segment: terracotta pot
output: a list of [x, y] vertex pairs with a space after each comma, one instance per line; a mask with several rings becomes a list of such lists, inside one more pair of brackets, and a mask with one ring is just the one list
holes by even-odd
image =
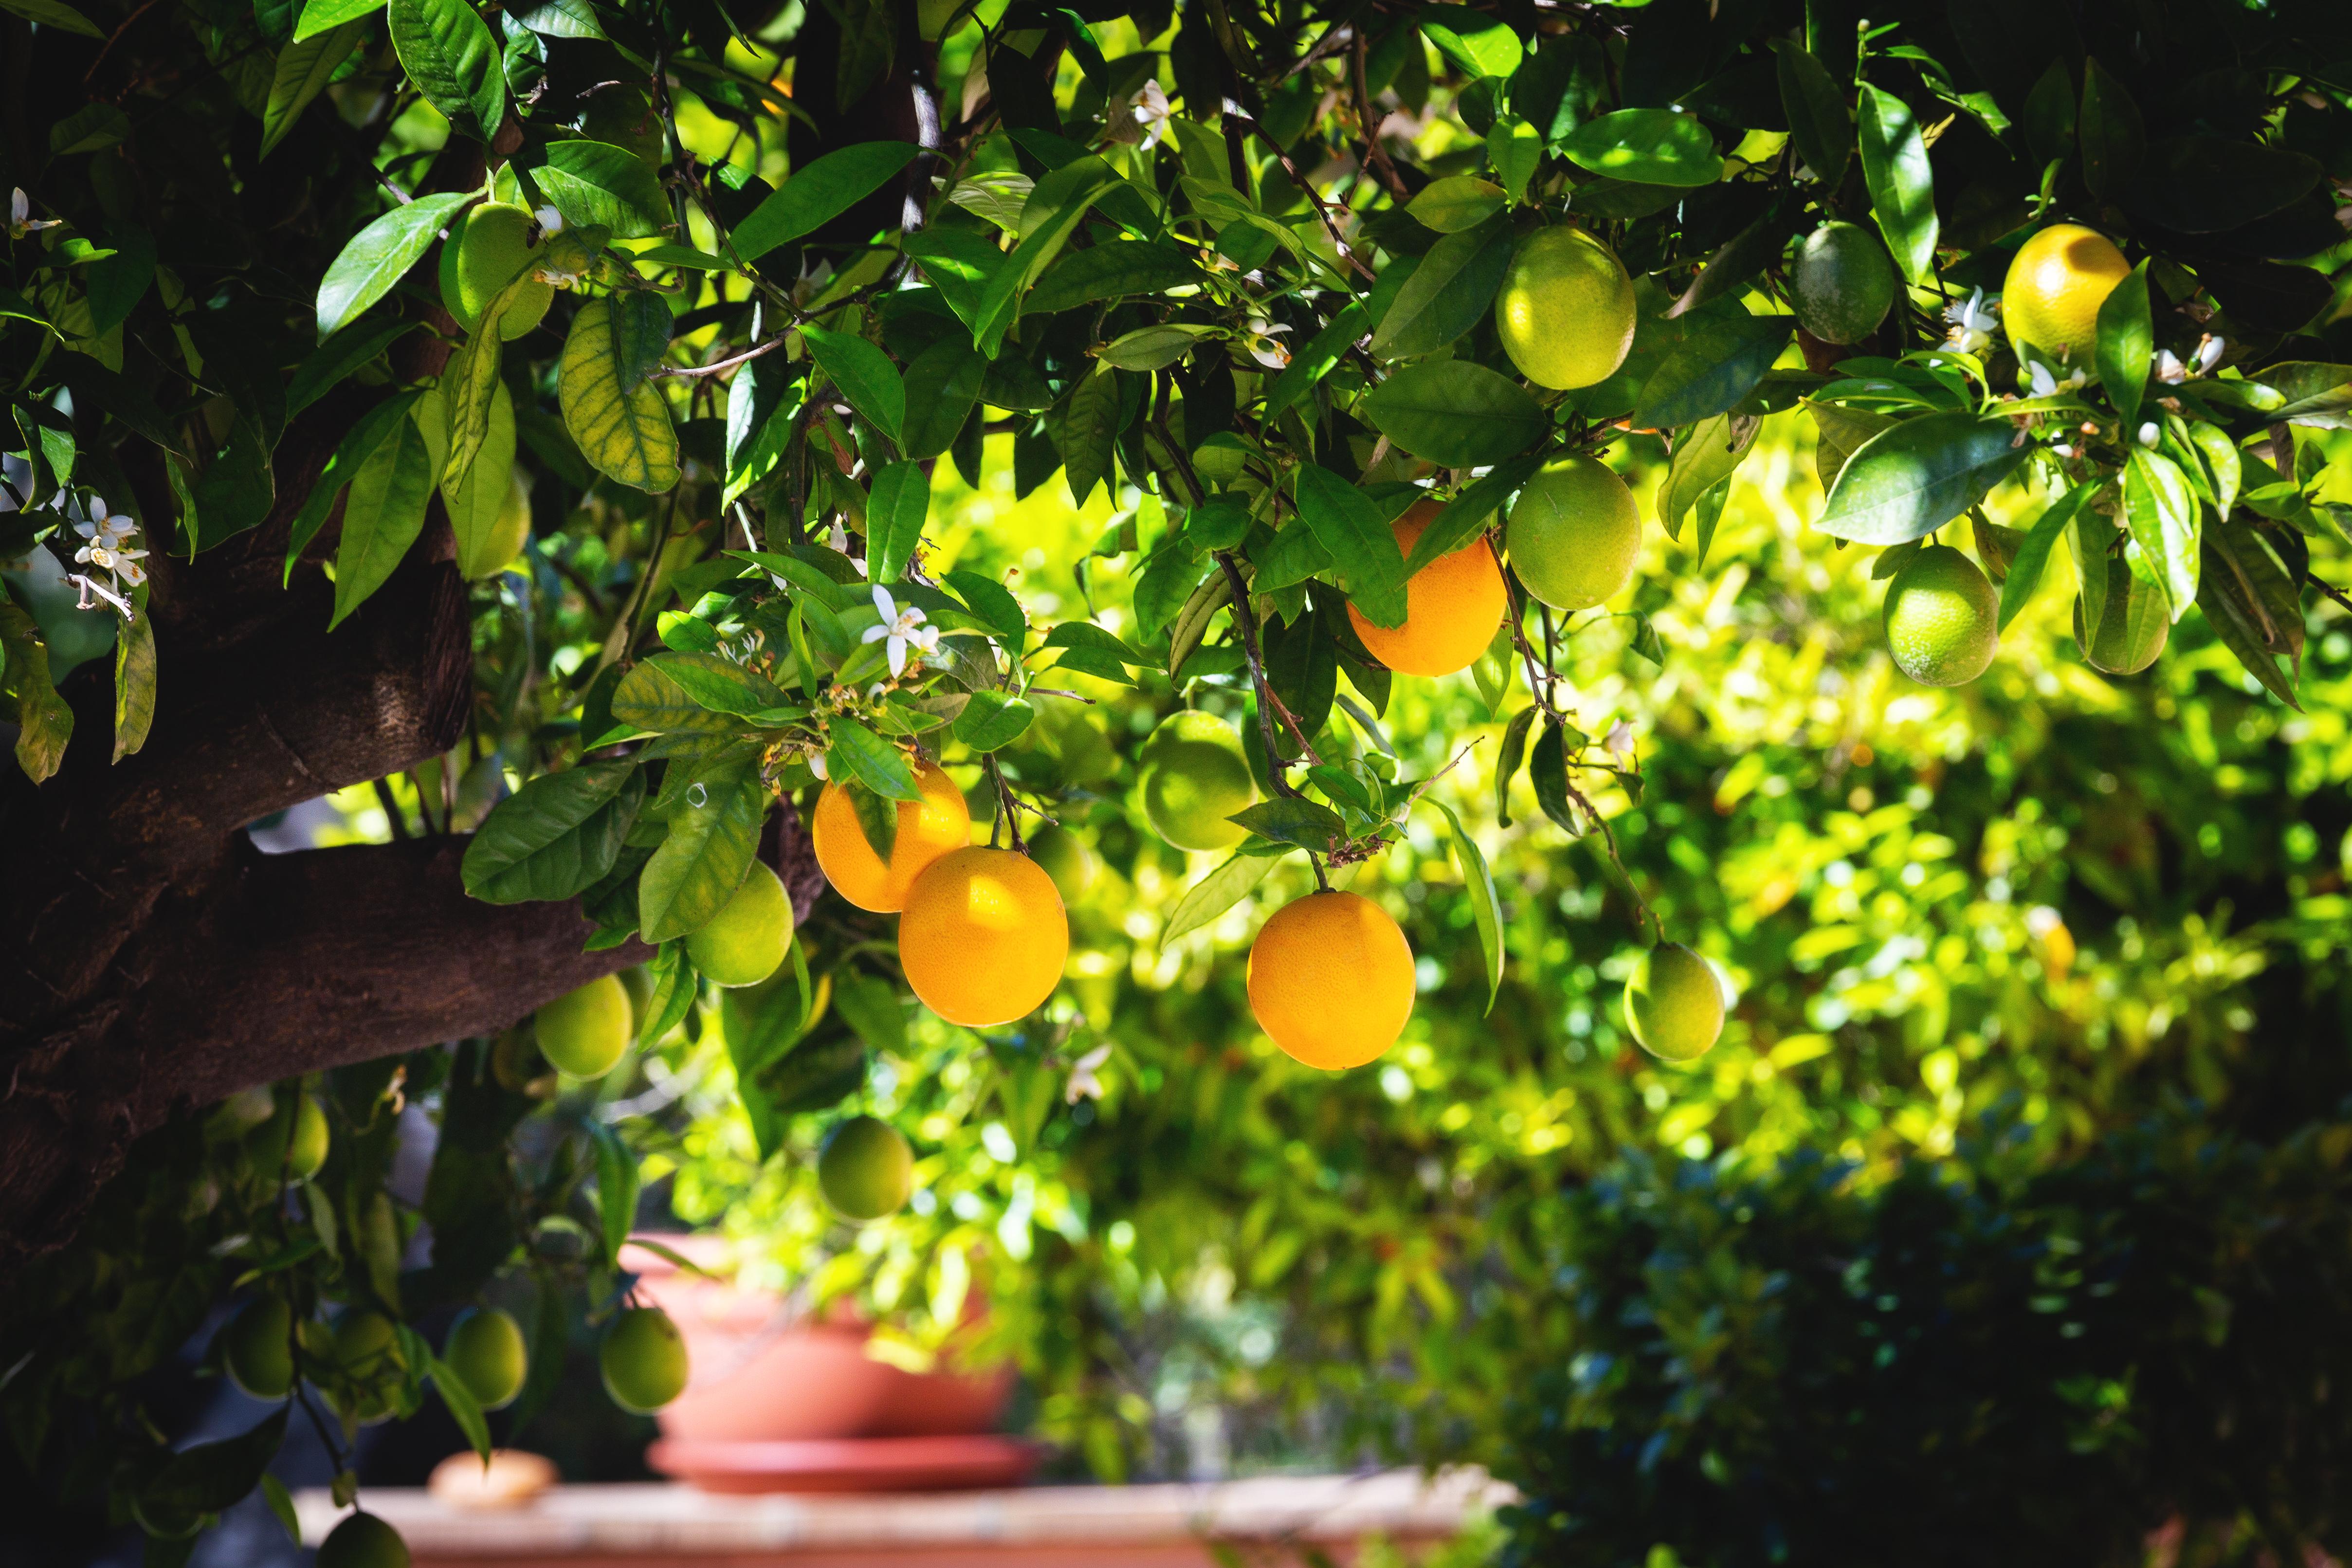
[[981, 1374], [911, 1373], [865, 1353], [871, 1326], [848, 1312], [822, 1321], [793, 1316], [784, 1300], [769, 1291], [739, 1288], [725, 1278], [732, 1256], [723, 1237], [663, 1237], [665, 1245], [720, 1279], [698, 1278], [640, 1248], [631, 1249], [626, 1265], [638, 1272], [640, 1291], [671, 1315], [686, 1340], [691, 1369], [688, 1389], [657, 1417], [666, 1437], [694, 1443], [801, 1441], [817, 1439], [984, 1434], [992, 1430], [1012, 1388], [1010, 1367]]

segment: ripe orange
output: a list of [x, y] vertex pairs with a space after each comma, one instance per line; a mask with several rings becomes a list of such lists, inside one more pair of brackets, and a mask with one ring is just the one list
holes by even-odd
[[1398, 926], [1378, 905], [1357, 894], [1326, 890], [1288, 903], [1265, 922], [1252, 948], [1247, 964], [1247, 986], [1252, 1010], [1259, 1025], [1284, 1052], [1310, 1067], [1339, 1070], [1361, 1065], [1381, 1055], [1397, 1038], [1412, 1013], [1416, 990], [1412, 949]]
[[939, 858], [917, 879], [908, 894], [899, 929], [898, 949], [904, 972], [917, 996], [937, 1015], [952, 1023], [976, 1027], [994, 1026], [1023, 1017], [1043, 1004], [1059, 983], [1068, 953], [1068, 926], [1060, 897], [1049, 875], [1032, 859], [1011, 850], [972, 846]]
[[[1407, 616], [1402, 627], [1377, 626], [1349, 603], [1349, 618], [1367, 648], [1391, 669], [1402, 673], [1433, 677], [1452, 674], [1468, 667], [1490, 645], [1503, 615], [1507, 595], [1490, 545], [1482, 537], [1426, 564], [1407, 582]], [[1417, 501], [1391, 524], [1399, 550], [1408, 557], [1420, 536], [1444, 508], [1438, 501]]]
[[2047, 355], [2088, 366], [2096, 350], [2098, 308], [2131, 268], [2117, 247], [2098, 233], [2078, 225], [2057, 224], [2038, 231], [2018, 250], [2006, 275], [2001, 303], [2004, 325], [2012, 343], [2029, 343]]
[[916, 769], [921, 801], [898, 803], [897, 838], [887, 868], [866, 839], [848, 792], [838, 783], [827, 784], [812, 816], [811, 834], [815, 857], [829, 883], [850, 903], [868, 910], [886, 913], [902, 909], [916, 878], [938, 858], [970, 843], [971, 814], [961, 792], [940, 766], [922, 759]]

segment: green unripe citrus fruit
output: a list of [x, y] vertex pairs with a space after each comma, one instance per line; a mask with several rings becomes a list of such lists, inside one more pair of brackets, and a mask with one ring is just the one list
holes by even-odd
[[2074, 606], [2074, 633], [2086, 662], [2107, 674], [2133, 675], [2148, 668], [2168, 644], [2170, 620], [2162, 590], [2138, 578], [2120, 556], [2109, 555], [2103, 563], [2106, 581], [2102, 615], [2095, 635], [2087, 637], [2084, 598], [2078, 595]]
[[1897, 279], [1891, 260], [1877, 236], [1855, 224], [1835, 220], [1819, 226], [1798, 249], [1791, 274], [1791, 290], [1798, 320], [1813, 337], [1831, 344], [1855, 344], [1875, 332], [1894, 301]]
[[406, 1370], [395, 1325], [382, 1313], [362, 1308], [346, 1313], [334, 1329], [331, 1353], [335, 1364], [358, 1389], [354, 1411], [362, 1425], [386, 1420], [394, 1412], [396, 1392]]
[[[489, 301], [519, 274], [534, 253], [529, 234], [535, 221], [530, 211], [518, 204], [492, 203], [479, 205], [452, 222], [448, 238], [444, 242], [439, 268], [440, 291], [445, 308], [468, 332], [474, 331]], [[552, 285], [531, 279], [509, 304], [499, 321], [499, 336], [510, 341], [537, 327], [551, 304]]]
[[316, 1557], [316, 1568], [409, 1568], [411, 1554], [399, 1532], [377, 1516], [356, 1511], [340, 1522], [320, 1545]]
[[442, 1359], [486, 1412], [503, 1408], [520, 1395], [528, 1372], [527, 1348], [520, 1326], [510, 1314], [499, 1309], [468, 1309], [453, 1323], [444, 1345]]
[[1080, 836], [1062, 826], [1048, 826], [1032, 837], [1028, 842], [1028, 852], [1053, 880], [1066, 905], [1076, 902], [1092, 885], [1100, 865], [1093, 850]]
[[793, 928], [793, 910], [778, 874], [765, 864], [754, 859], [740, 887], [714, 917], [688, 937], [688, 952], [698, 972], [723, 987], [754, 984], [773, 975], [784, 961]]
[[292, 1316], [289, 1306], [282, 1298], [265, 1296], [247, 1303], [223, 1329], [220, 1336], [226, 1372], [240, 1390], [258, 1400], [278, 1400], [288, 1396], [294, 1382], [294, 1362], [291, 1349]]
[[608, 1331], [600, 1350], [600, 1370], [606, 1391], [617, 1405], [635, 1414], [649, 1414], [671, 1403], [685, 1388], [688, 1376], [688, 1356], [681, 1333], [665, 1312], [653, 1307], [623, 1310]]
[[1641, 955], [1628, 981], [1624, 1005], [1628, 1026], [1643, 1047], [1664, 1060], [1693, 1060], [1711, 1048], [1720, 1035], [1725, 1013], [1723, 989], [1706, 960], [1682, 944], [1664, 943]]
[[1143, 764], [1140, 789], [1146, 817], [1154, 832], [1175, 847], [1191, 850], [1214, 850], [1231, 847], [1246, 837], [1246, 829], [1226, 819], [1252, 804], [1257, 792], [1239, 735], [1231, 724], [1213, 714], [1195, 710], [1172, 714], [1153, 731], [1138, 756]]
[[1529, 381], [1554, 390], [1570, 390], [1598, 384], [1615, 373], [1629, 353], [1635, 328], [1635, 291], [1625, 268], [1604, 244], [1582, 229], [1560, 224], [1538, 230], [1520, 243], [1496, 297], [1495, 310], [1499, 339], [1514, 364]]
[[1925, 686], [1955, 687], [1975, 679], [1990, 665], [1998, 648], [1999, 597], [1981, 570], [1961, 552], [1948, 546], [1931, 545], [1922, 550], [1893, 577], [1885, 598], [1885, 627], [1889, 649], [1898, 668]]
[[1593, 607], [1618, 595], [1631, 579], [1640, 549], [1641, 521], [1630, 490], [1614, 472], [1594, 458], [1575, 456], [1549, 464], [1528, 482], [1508, 514], [1504, 541], [1513, 566], [1528, 593], [1557, 610], [1574, 611]]
[[634, 1020], [627, 993], [617, 978], [607, 974], [543, 1005], [534, 1016], [534, 1032], [541, 1050], [556, 1068], [575, 1078], [593, 1079], [603, 1076], [617, 1063], [630, 1043]]
[[846, 1218], [862, 1222], [882, 1218], [900, 1209], [912, 1193], [912, 1151], [904, 1137], [890, 1124], [869, 1115], [860, 1115], [838, 1122], [826, 1136], [818, 1159], [819, 1185], [829, 1203]]
[[622, 972], [616, 976], [627, 995], [631, 1010], [630, 1034], [633, 1039], [642, 1032], [647, 1007], [653, 995], [653, 980], [646, 965], [636, 965]]
[[469, 580], [480, 579], [501, 570], [520, 555], [531, 529], [530, 489], [520, 468], [511, 468], [504, 497], [490, 529], [470, 552], [461, 537], [458, 565], [463, 575]]
[[324, 1110], [311, 1096], [304, 1095], [297, 1098], [286, 1162], [288, 1179], [304, 1182], [318, 1174], [329, 1153], [330, 1130]]

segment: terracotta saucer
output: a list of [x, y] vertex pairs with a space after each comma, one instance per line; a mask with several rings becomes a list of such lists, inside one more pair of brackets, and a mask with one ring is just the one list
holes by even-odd
[[665, 1438], [651, 1444], [646, 1456], [650, 1468], [712, 1492], [892, 1492], [966, 1489], [1014, 1486], [1025, 1481], [1042, 1454], [1042, 1445], [996, 1434], [802, 1440], [701, 1440]]

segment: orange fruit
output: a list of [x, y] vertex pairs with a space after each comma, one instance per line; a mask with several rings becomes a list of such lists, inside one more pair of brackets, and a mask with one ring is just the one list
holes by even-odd
[[[1350, 622], [1367, 648], [1391, 670], [1411, 675], [1444, 676], [1467, 668], [1491, 643], [1504, 614], [1507, 595], [1500, 570], [1486, 540], [1479, 536], [1464, 547], [1434, 559], [1413, 574], [1407, 584], [1407, 612], [1403, 626], [1391, 629], [1372, 623], [1350, 603], [1347, 608]], [[1391, 524], [1400, 552], [1409, 557], [1421, 534], [1444, 509], [1440, 501], [1417, 501]]]
[[2131, 268], [2117, 247], [2098, 233], [2078, 225], [2057, 224], [2038, 231], [2019, 249], [2006, 274], [2001, 304], [2004, 325], [2012, 343], [2030, 343], [2046, 355], [2089, 366], [2096, 349], [2098, 308]]
[[1007, 849], [972, 846], [940, 857], [920, 874], [908, 890], [900, 923], [898, 949], [905, 975], [918, 997], [940, 1017], [969, 1027], [992, 1027], [1024, 1016], [1045, 1002], [1061, 979], [1068, 951], [1068, 929], [1062, 900], [1048, 873], [1027, 857]]
[[1247, 963], [1247, 988], [1254, 1016], [1282, 1050], [1305, 1065], [1328, 1069], [1351, 1068], [1378, 1058], [1396, 1040], [1412, 1013], [1416, 987], [1412, 952], [1400, 928], [1377, 904], [1354, 893], [1327, 890], [1288, 903], [1265, 922], [1252, 948]]
[[924, 869], [947, 853], [968, 845], [971, 835], [971, 815], [963, 795], [942, 768], [928, 760], [918, 760], [916, 772], [920, 802], [898, 802], [897, 837], [887, 868], [868, 843], [847, 790], [837, 783], [826, 784], [810, 823], [812, 842], [819, 865], [832, 887], [854, 906], [877, 912], [898, 911], [905, 905], [910, 886]]

